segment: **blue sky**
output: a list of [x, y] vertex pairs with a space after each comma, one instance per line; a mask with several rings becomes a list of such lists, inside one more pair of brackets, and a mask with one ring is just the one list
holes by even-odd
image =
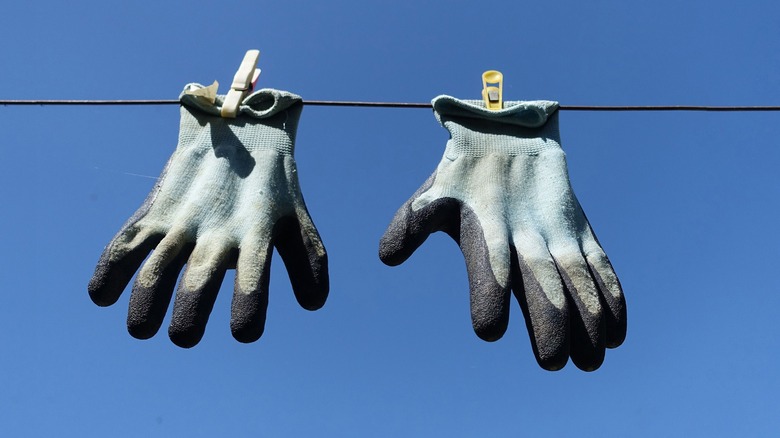
[[[234, 342], [228, 330], [233, 273], [227, 275], [202, 342], [188, 351], [172, 345], [164, 331], [146, 342], [131, 338], [125, 328], [129, 290], [112, 307], [99, 308], [90, 301], [86, 287], [102, 249], [148, 193], [176, 144], [179, 114], [176, 105], [120, 107], [1, 107], [0, 214], [0, 340], [5, 347], [0, 356], [0, 430], [4, 436], [539, 436], [775, 436], [780, 428], [778, 327], [780, 240], [777, 230], [780, 195], [780, 113], [560, 112], [561, 135], [574, 190], [623, 284], [628, 304], [628, 336], [623, 346], [609, 351], [601, 369], [585, 374], [570, 363], [559, 372], [545, 372], [535, 362], [519, 307], [513, 302], [508, 332], [494, 344], [480, 341], [471, 330], [465, 263], [456, 245], [444, 234], [433, 235], [405, 264], [390, 269], [377, 258], [378, 240], [395, 212], [436, 168], [448, 136], [429, 110], [305, 107], [299, 124], [296, 155], [303, 194], [329, 253], [331, 292], [324, 309], [309, 313], [296, 304], [281, 259], [273, 257], [267, 328], [261, 341], [246, 345]], [[4, 5], [0, 17], [1, 99], [176, 99], [185, 83], [221, 81], [223, 92], [247, 49], [261, 50], [259, 86], [293, 91], [305, 99], [425, 102], [440, 94], [479, 99], [483, 70], [502, 70], [506, 100], [548, 99], [571, 105], [780, 105], [780, 7], [777, 2], [659, 1], [646, 3], [613, 1], [573, 2], [362, 1], [302, 2], [15, 2]]]

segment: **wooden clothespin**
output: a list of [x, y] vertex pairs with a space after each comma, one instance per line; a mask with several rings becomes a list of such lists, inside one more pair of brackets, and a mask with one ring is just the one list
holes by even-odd
[[235, 118], [238, 112], [239, 106], [246, 95], [254, 89], [254, 86], [260, 74], [261, 70], [256, 68], [260, 54], [258, 50], [247, 51], [239, 68], [234, 77], [233, 81], [222, 105], [221, 116], [225, 118]]
[[503, 75], [498, 71], [490, 70], [484, 72], [482, 75], [483, 87], [482, 94], [486, 109], [497, 111], [503, 109], [503, 100], [502, 91]]

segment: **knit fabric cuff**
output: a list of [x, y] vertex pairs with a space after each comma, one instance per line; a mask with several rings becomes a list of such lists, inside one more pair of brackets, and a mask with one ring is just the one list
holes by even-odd
[[487, 110], [482, 100], [462, 100], [443, 95], [434, 98], [432, 102], [435, 115], [440, 124], [450, 132], [451, 138], [447, 145], [445, 156], [452, 159], [462, 155], [476, 157], [497, 153], [507, 155], [536, 155], [545, 150], [561, 148], [557, 113], [558, 103], [551, 101], [508, 101], [504, 103], [504, 109], [497, 111]]
[[[233, 119], [221, 117], [221, 108], [225, 95], [217, 95], [213, 103], [206, 98], [181, 92], [180, 99], [182, 105], [179, 147], [190, 145], [229, 145], [238, 142], [249, 152], [267, 150], [286, 155], [293, 155], [298, 122], [302, 109], [302, 98], [296, 94], [273, 89], [261, 89], [245, 97], [240, 106], [237, 117]], [[188, 84], [183, 91], [204, 88], [201, 84]]]

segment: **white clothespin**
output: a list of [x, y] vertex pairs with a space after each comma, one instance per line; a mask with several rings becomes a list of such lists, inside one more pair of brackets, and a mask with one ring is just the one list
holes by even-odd
[[497, 111], [503, 109], [503, 100], [502, 89], [503, 75], [499, 72], [494, 70], [484, 71], [482, 76], [483, 86], [482, 94], [485, 105], [488, 110]]
[[238, 112], [239, 106], [246, 94], [253, 90], [255, 84], [260, 74], [261, 70], [256, 68], [260, 54], [258, 50], [247, 51], [239, 68], [235, 75], [230, 88], [222, 105], [221, 116], [225, 118], [235, 118]]

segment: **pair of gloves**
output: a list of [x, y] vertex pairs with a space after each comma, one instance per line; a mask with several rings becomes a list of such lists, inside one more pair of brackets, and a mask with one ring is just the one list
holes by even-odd
[[[439, 96], [433, 100], [434, 116], [451, 133], [443, 157], [435, 172], [396, 214], [380, 242], [379, 255], [384, 264], [397, 265], [405, 261], [433, 232], [444, 231], [458, 243], [465, 257], [469, 280], [472, 323], [477, 336], [490, 342], [499, 339], [507, 329], [511, 289], [524, 314], [534, 353], [540, 366], [551, 371], [562, 368], [570, 358], [582, 370], [596, 370], [603, 361], [606, 347], [618, 347], [626, 336], [626, 307], [620, 284], [571, 189], [559, 139], [557, 103], [548, 101], [506, 102], [502, 111], [488, 111], [481, 102]], [[263, 88], [244, 99], [237, 119], [220, 118], [221, 96], [213, 103], [194, 95], [182, 93], [180, 142], [150, 195], [104, 250], [88, 289], [96, 305], [113, 305], [137, 270], [128, 311], [128, 330], [133, 337], [144, 339], [153, 336], [161, 326], [181, 268], [186, 267], [176, 292], [169, 336], [176, 345], [189, 348], [200, 341], [226, 270], [236, 268], [231, 324], [232, 335], [240, 342], [253, 342], [263, 334], [268, 300], [269, 266], [273, 246], [284, 261], [297, 300], [306, 310], [320, 309], [328, 295], [327, 254], [303, 201], [293, 156], [296, 130], [302, 107], [301, 97], [286, 92]], [[201, 88], [192, 83], [185, 90]]]

